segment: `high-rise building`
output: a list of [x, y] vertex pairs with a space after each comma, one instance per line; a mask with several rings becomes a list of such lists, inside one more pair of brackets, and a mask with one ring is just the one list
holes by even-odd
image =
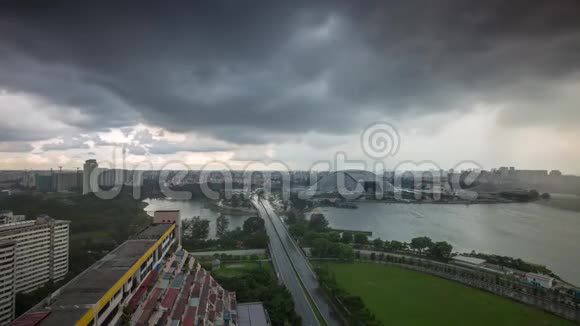
[[69, 221], [53, 219], [47, 216], [41, 216], [34, 220], [28, 220], [0, 225], [0, 241], [12, 241], [16, 243], [15, 250], [15, 265], [14, 288], [15, 292], [28, 292], [37, 289], [49, 281], [58, 281], [63, 279], [68, 271], [69, 245]]
[[0, 224], [6, 224], [11, 223], [20, 222], [25, 220], [25, 215], [14, 215], [12, 211], [8, 210], [0, 210]]
[[90, 159], [85, 162], [83, 169], [83, 194], [87, 194], [92, 192], [92, 189], [95, 189], [97, 180], [97, 175], [96, 171], [98, 167], [97, 161], [94, 159]]
[[13, 241], [0, 241], [0, 325], [6, 325], [14, 318], [15, 306], [14, 278], [15, 274], [15, 247], [16, 243]]

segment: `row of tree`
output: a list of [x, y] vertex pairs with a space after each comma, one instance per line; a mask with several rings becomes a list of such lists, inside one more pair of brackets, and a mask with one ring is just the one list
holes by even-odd
[[360, 232], [351, 232], [345, 231], [340, 233], [329, 228], [329, 224], [323, 214], [312, 214], [309, 221], [295, 217], [297, 215], [290, 213], [287, 218], [290, 234], [299, 241], [302, 245], [311, 247], [313, 257], [333, 257], [348, 260], [350, 256], [350, 252], [351, 244], [360, 249], [372, 249], [378, 251], [401, 252], [405, 252], [428, 257], [440, 260], [446, 260], [450, 258], [453, 250], [452, 245], [444, 241], [434, 242], [427, 236], [413, 238], [410, 243], [401, 242], [396, 240], [390, 241], [384, 241], [379, 238], [369, 241], [367, 234]]
[[328, 226], [328, 222], [323, 214], [312, 214], [311, 219], [308, 221], [290, 216], [287, 220], [289, 227], [289, 231], [292, 236], [297, 239], [301, 246], [307, 246], [311, 248], [311, 254], [313, 257], [336, 258], [342, 261], [352, 261], [354, 258], [354, 250], [350, 244], [341, 242], [340, 234], [331, 230]]
[[280, 285], [271, 271], [262, 267], [249, 269], [239, 269], [241, 274], [234, 277], [229, 277], [216, 273], [214, 276], [219, 283], [225, 288], [231, 291], [236, 291], [237, 302], [263, 302], [266, 309], [272, 325], [301, 325], [301, 319], [296, 313], [294, 307], [294, 303], [290, 294], [284, 286]]
[[216, 239], [208, 239], [210, 228], [210, 221], [196, 217], [182, 221], [182, 240], [184, 248], [188, 250], [200, 250], [204, 249], [211, 250], [255, 249], [262, 249], [267, 247], [268, 243], [268, 238], [265, 229], [263, 220], [257, 216], [249, 218], [245, 220], [242, 228], [237, 228], [234, 230], [229, 230], [229, 219], [224, 215], [220, 215], [216, 221]]

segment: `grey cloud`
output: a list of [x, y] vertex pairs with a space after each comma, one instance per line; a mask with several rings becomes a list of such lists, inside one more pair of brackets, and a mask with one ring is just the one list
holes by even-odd
[[[580, 120], [566, 105], [560, 106], [559, 88], [577, 80], [580, 68], [580, 4], [575, 1], [492, 1], [477, 2], [444, 1], [435, 5], [428, 1], [385, 2], [381, 1], [347, 2], [338, 1], [306, 2], [174, 2], [170, 5], [122, 2], [107, 6], [101, 2], [80, 3], [69, 1], [33, 6], [14, 1], [0, 10], [0, 70], [0, 87], [37, 94], [63, 107], [61, 120], [72, 126], [91, 130], [131, 125], [142, 122], [181, 132], [195, 131], [235, 144], [259, 144], [284, 141], [306, 132], [340, 135], [351, 133], [366, 124], [364, 111], [395, 118], [454, 110], [464, 110], [476, 103], [521, 103], [506, 109], [504, 121], [512, 124], [510, 116], [519, 116], [518, 124], [536, 123], [551, 124]], [[541, 87], [548, 83], [553, 86], [545, 91], [544, 99], [553, 109], [548, 115], [542, 107], [521, 105], [529, 90], [527, 84], [530, 80]], [[168, 153], [197, 148], [190, 144], [151, 144], [150, 153]]]
[[0, 142], [0, 152], [29, 152], [33, 150], [33, 148], [30, 143], [22, 142]]
[[94, 139], [86, 136], [74, 136], [72, 137], [61, 137], [57, 143], [49, 143], [45, 144], [40, 148], [44, 151], [58, 151], [72, 149], [87, 149], [90, 147], [87, 143], [89, 140]]

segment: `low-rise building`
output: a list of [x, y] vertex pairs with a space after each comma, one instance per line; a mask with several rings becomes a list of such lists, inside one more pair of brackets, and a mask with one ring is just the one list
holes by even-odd
[[549, 276], [535, 273], [526, 273], [526, 281], [531, 284], [536, 286], [540, 286], [544, 288], [551, 289], [553, 285], [554, 279], [554, 278]]

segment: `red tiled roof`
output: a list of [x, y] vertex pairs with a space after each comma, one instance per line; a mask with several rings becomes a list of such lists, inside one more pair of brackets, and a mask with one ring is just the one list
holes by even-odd
[[9, 325], [14, 326], [32, 326], [39, 325], [41, 321], [45, 319], [51, 312], [49, 311], [43, 311], [39, 312], [34, 312], [26, 313], [22, 315], [15, 320], [10, 323]]
[[142, 287], [147, 287], [151, 281], [151, 280], [157, 276], [157, 272], [158, 271], [154, 270], [149, 273], [149, 274], [142, 283], [141, 286]]
[[156, 288], [153, 292], [146, 304], [145, 303], [144, 309], [154, 309], [160, 296], [162, 291], [162, 289], [158, 288]]
[[177, 305], [173, 312], [172, 317], [173, 320], [181, 320], [181, 318], [185, 310], [186, 306], [187, 303], [186, 298], [182, 297], [181, 298], [177, 304]]
[[145, 308], [144, 309], [137, 323], [137, 325], [148, 325], [150, 317], [151, 317], [153, 313], [153, 309], [149, 309]]
[[186, 314], [183, 320], [183, 325], [186, 326], [194, 326], [196, 325], [197, 311], [197, 307], [189, 307], [186, 312]]
[[211, 295], [210, 293], [209, 300], [213, 305], [215, 305], [217, 296], [215, 293], [212, 293]]
[[191, 293], [191, 297], [195, 298], [199, 298], [201, 291], [201, 285], [199, 283], [195, 283], [193, 286]]
[[134, 310], [137, 308], [140, 302], [140, 301], [146, 292], [148, 290], [144, 287], [140, 287], [137, 292], [132, 298], [129, 304], [130, 307]]
[[165, 296], [162, 301], [161, 306], [165, 308], [169, 309], [173, 306], [179, 292], [179, 289], [175, 288], [172, 288], [168, 290]]

